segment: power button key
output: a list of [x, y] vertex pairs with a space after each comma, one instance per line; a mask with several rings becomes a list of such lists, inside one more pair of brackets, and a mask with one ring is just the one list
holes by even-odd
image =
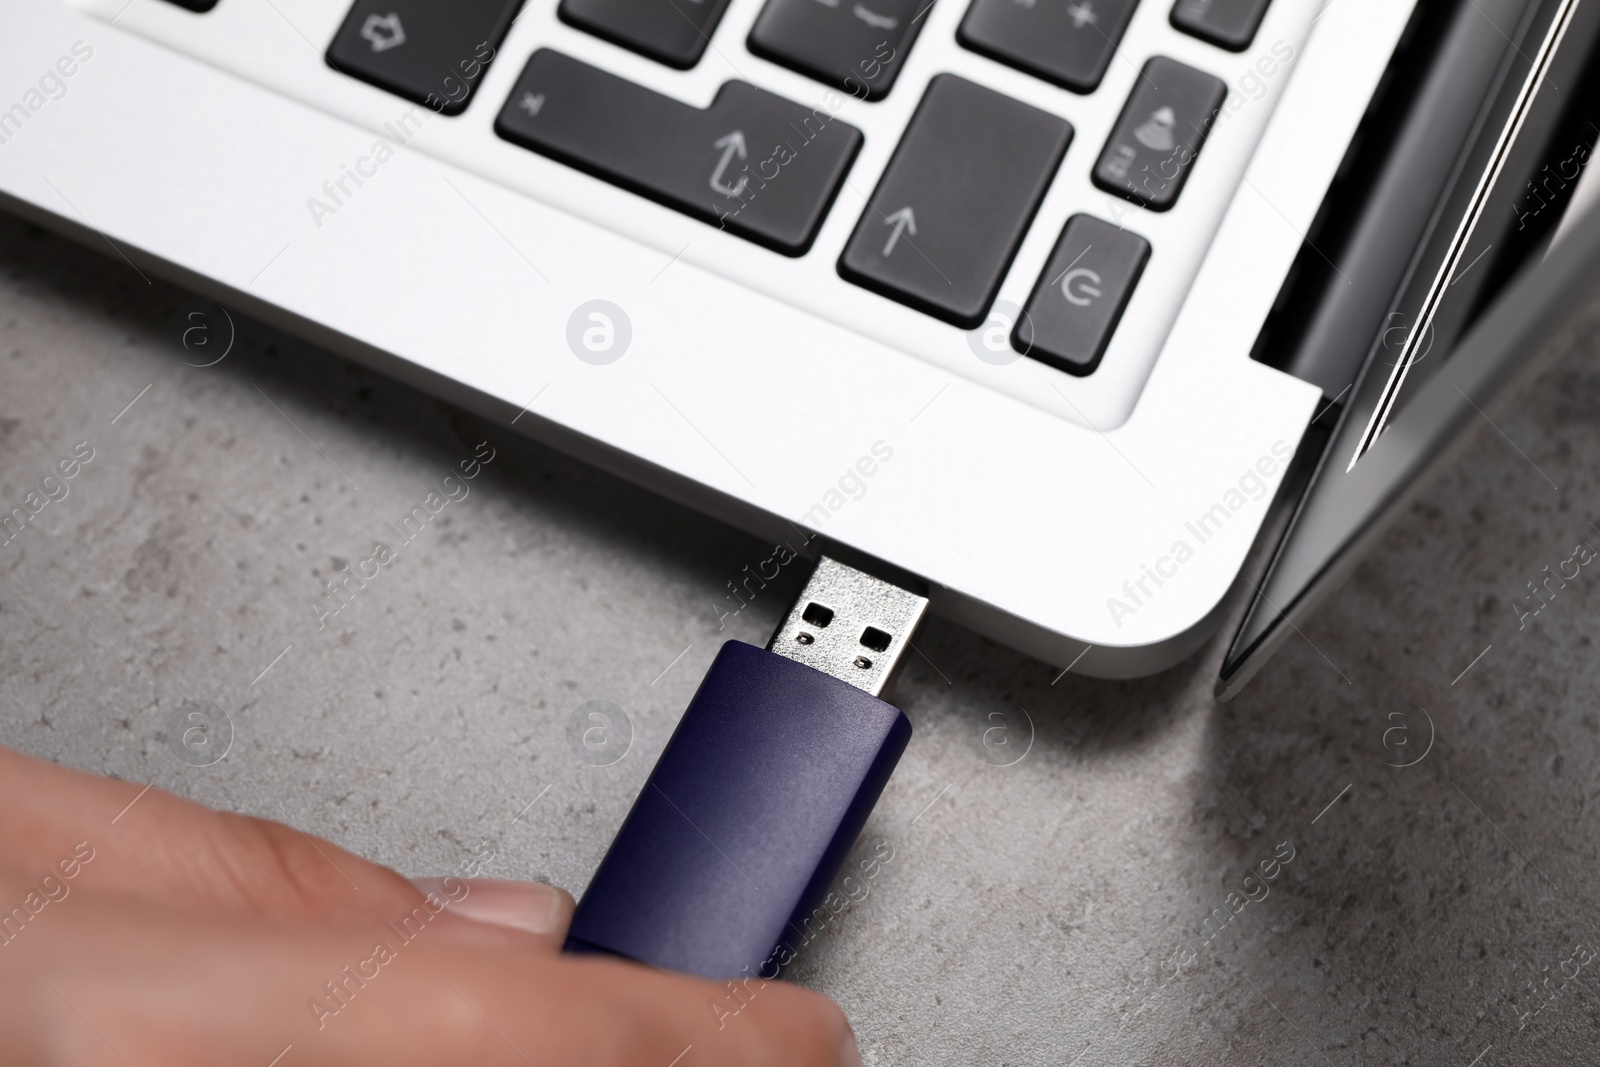
[[1149, 258], [1151, 246], [1145, 239], [1087, 214], [1070, 218], [1030, 297], [1012, 337], [1012, 346], [1022, 353], [1073, 375], [1086, 376], [1097, 368]]

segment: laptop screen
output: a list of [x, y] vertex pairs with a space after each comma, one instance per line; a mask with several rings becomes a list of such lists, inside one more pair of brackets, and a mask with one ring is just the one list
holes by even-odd
[[[1470, 8], [1443, 12], [1434, 4], [1441, 56], [1469, 39], [1451, 32], [1462, 25], [1476, 32], [1477, 54], [1491, 65], [1471, 106], [1450, 111], [1462, 94], [1415, 92], [1407, 131], [1379, 154], [1344, 244], [1306, 244], [1325, 264], [1287, 358], [1264, 360], [1323, 386], [1327, 399], [1301, 445], [1306, 473], [1292, 515], [1223, 664], [1218, 693], [1234, 693], [1350, 569], [1422, 478], [1443, 463], [1468, 432], [1481, 428], [1491, 406], [1566, 324], [1600, 297], [1600, 211], [1583, 210], [1600, 197], [1590, 164], [1600, 144], [1600, 0], [1463, 0]], [[1348, 297], [1385, 269], [1387, 309], [1355, 323]], [[1379, 195], [1388, 195], [1389, 218], [1376, 228], [1359, 217]], [[1435, 183], [1424, 197], [1398, 195], [1430, 165]], [[1460, 132], [1446, 159], [1435, 127], [1448, 121]]]
[[1577, 15], [1579, 0], [1553, 0], [1530, 5], [1514, 42], [1509, 37], [1497, 86], [1486, 99], [1478, 132], [1465, 151], [1447, 195], [1440, 200], [1427, 240], [1418, 252], [1402, 293], [1384, 322], [1361, 389], [1352, 402], [1351, 415], [1361, 427], [1343, 462], [1348, 471], [1369, 449], [1410, 396], [1435, 375], [1487, 305], [1519, 270], [1543, 257], [1600, 141], [1599, 68], [1591, 63], [1574, 84], [1566, 74], [1555, 80], [1552, 69]]

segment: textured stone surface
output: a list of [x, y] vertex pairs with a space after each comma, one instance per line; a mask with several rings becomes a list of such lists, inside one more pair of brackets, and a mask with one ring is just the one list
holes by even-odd
[[[1600, 1038], [1595, 924], [1597, 751], [1594, 570], [1588, 567], [1520, 632], [1512, 599], [1586, 538], [1600, 545], [1600, 387], [1589, 344], [1564, 356], [1420, 499], [1351, 582], [1233, 704], [1210, 699], [1221, 644], [1157, 678], [1112, 684], [1066, 675], [935, 619], [897, 694], [918, 731], [855, 856], [887, 841], [895, 854], [804, 952], [793, 977], [837, 997], [854, 1020], [869, 1064], [1471, 1064], [1593, 1063]], [[0, 218], [0, 503], [10, 509], [80, 440], [96, 454], [20, 538], [0, 547], [0, 741], [63, 763], [158, 785], [211, 804], [284, 819], [415, 875], [449, 872], [488, 841], [498, 854], [488, 873], [582, 887], [722, 638], [763, 641], [802, 576], [793, 572], [718, 632], [722, 586], [771, 547], [273, 331], [241, 321], [235, 349], [213, 368], [186, 366], [167, 317], [186, 294], [144, 280], [106, 249], [90, 252]], [[465, 499], [450, 503], [321, 630], [312, 604], [338, 566], [355, 563], [485, 438], [498, 450]], [[177, 757], [171, 720], [187, 700], [217, 704], [236, 734], [225, 760], [202, 768]], [[615, 701], [632, 720], [631, 750], [605, 767], [575, 756], [573, 711], [589, 700]], [[1294, 858], [1209, 941], [1205, 918], [1285, 841]], [[999, 726], [1012, 747], [985, 753], [981, 737]]]

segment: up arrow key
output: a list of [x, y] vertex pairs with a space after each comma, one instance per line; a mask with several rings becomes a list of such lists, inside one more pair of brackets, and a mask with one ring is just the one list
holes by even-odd
[[885, 218], [885, 223], [893, 228], [884, 246], [882, 254], [885, 258], [890, 257], [903, 232], [914, 236], [918, 233], [912, 208], [906, 206]]
[[[838, 273], [845, 279], [966, 330], [981, 325], [1071, 139], [1072, 127], [1061, 118], [951, 74], [938, 74], [931, 81], [860, 216], [838, 262]], [[875, 207], [900, 206], [890, 215]], [[919, 232], [916, 215], [930, 224]], [[901, 244], [911, 245], [911, 251], [894, 254]]]

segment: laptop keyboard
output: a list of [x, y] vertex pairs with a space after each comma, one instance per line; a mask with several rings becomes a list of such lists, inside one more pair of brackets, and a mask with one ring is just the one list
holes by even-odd
[[[938, 0], [966, 6], [951, 36], [960, 48], [1120, 114], [1107, 133], [1102, 119], [1092, 145], [1068, 155], [1074, 122], [963, 74], [934, 70], [907, 122], [891, 133], [896, 142], [842, 247], [831, 243], [835, 278], [964, 330], [984, 325], [1044, 199], [1060, 175], [1110, 194], [1101, 210], [1056, 214], [1042, 240], [1054, 243], [1021, 314], [1002, 323], [1016, 352], [1078, 377], [1099, 369], [1135, 290], [1172, 238], [1137, 231], [1176, 206], [1229, 93], [1224, 80], [1194, 64], [1207, 48], [1176, 47], [1190, 62], [1145, 52], [1130, 90], [1121, 77], [1120, 100], [1100, 100], [1111, 64], [1132, 62], [1119, 46], [1140, 8], [1161, 5], [1175, 34], [1234, 52], [1250, 48], [1271, 0]], [[744, 36], [748, 51], [828, 88], [805, 102], [747, 81], [731, 57], [720, 55], [741, 76], [722, 81], [708, 107], [689, 105], [646, 84], [641, 70], [605, 70], [591, 50], [537, 46], [527, 58], [499, 55], [524, 0], [355, 0], [326, 48], [325, 62], [338, 72], [449, 116], [467, 110], [490, 63], [524, 62], [510, 95], [474, 106], [496, 108], [493, 130], [499, 138], [692, 217], [784, 257], [807, 258], [846, 185], [862, 190], [875, 176], [851, 176], [866, 136], [825, 102], [844, 93], [871, 108], [893, 94], [934, 0], [764, 0]], [[558, 0], [559, 22], [675, 71], [700, 66], [733, 0]], [[1214, 205], [1193, 221], [1208, 234], [1221, 218]], [[1181, 292], [1162, 299], [1175, 315]]]

